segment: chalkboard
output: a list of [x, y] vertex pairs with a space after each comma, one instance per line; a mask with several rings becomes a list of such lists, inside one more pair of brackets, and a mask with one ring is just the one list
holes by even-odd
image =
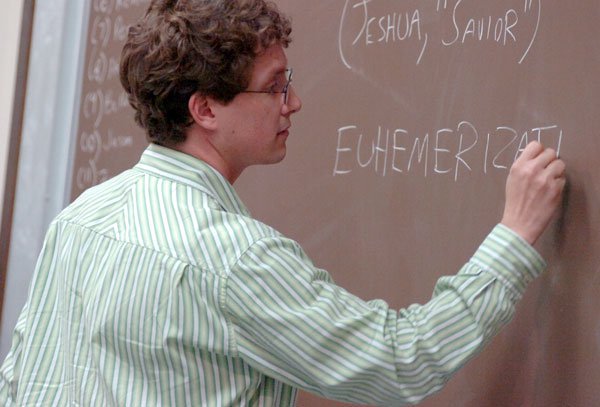
[[[251, 168], [236, 185], [252, 213], [300, 242], [317, 265], [330, 271], [337, 283], [365, 299], [382, 298], [395, 308], [426, 302], [438, 277], [456, 272], [502, 215], [505, 179], [517, 153], [527, 141], [537, 139], [558, 150], [568, 166], [569, 189], [562, 211], [536, 246], [549, 263], [548, 273], [530, 286], [511, 324], [438, 394], [425, 401], [422, 406], [600, 406], [600, 228], [600, 183], [596, 180], [600, 170], [600, 114], [600, 48], [600, 7], [597, 2], [522, 0], [404, 0], [280, 0], [279, 5], [293, 18], [294, 42], [287, 53], [294, 71], [294, 85], [303, 102], [303, 109], [293, 118], [287, 158], [279, 166]], [[333, 406], [342, 405], [301, 394], [299, 406]]]
[[142, 15], [149, 5], [150, 0], [92, 0], [89, 8], [87, 40], [83, 68], [77, 132], [77, 140], [75, 144], [70, 197], [72, 201], [86, 189], [110, 178], [135, 164], [147, 143], [143, 131], [134, 124], [133, 117], [133, 110], [129, 105], [127, 95], [119, 82], [119, 65], [121, 50], [126, 39], [129, 27]]
[[[287, 54], [294, 71], [294, 86], [303, 103], [302, 111], [293, 117], [286, 159], [280, 165], [249, 168], [235, 185], [253, 215], [300, 242], [317, 266], [328, 269], [338, 284], [365, 299], [382, 298], [395, 308], [428, 301], [437, 278], [457, 271], [501, 217], [507, 171], [527, 142], [536, 139], [557, 150], [568, 165], [569, 185], [562, 209], [536, 246], [549, 263], [548, 272], [530, 286], [512, 322], [438, 394], [425, 401], [422, 406], [588, 406], [600, 404], [600, 294], [600, 230], [599, 226], [600, 186], [595, 177], [600, 168], [600, 140], [596, 134], [600, 121], [596, 110], [600, 103], [600, 52], [598, 48], [600, 8], [595, 2], [548, 2], [540, 0], [326, 0], [276, 1], [292, 19], [294, 41]], [[121, 28], [146, 7], [143, 1], [92, 1], [72, 196], [136, 162], [146, 140], [134, 123], [117, 81], [114, 67], [121, 44]], [[300, 393], [299, 406], [339, 406], [344, 405]]]

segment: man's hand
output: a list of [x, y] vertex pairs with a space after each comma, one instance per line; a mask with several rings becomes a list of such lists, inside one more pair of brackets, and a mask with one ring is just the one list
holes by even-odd
[[501, 223], [510, 228], [531, 244], [533, 244], [543, 232], [561, 201], [562, 194], [566, 181], [564, 173], [566, 164], [558, 158], [555, 151], [544, 147], [538, 142], [530, 142], [512, 166], [506, 184], [506, 198], [504, 212]]

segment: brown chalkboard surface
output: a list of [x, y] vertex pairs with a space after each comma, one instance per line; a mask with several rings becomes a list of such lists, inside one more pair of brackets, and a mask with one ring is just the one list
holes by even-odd
[[[500, 1], [460, 0], [306, 0], [277, 2], [293, 18], [294, 42], [287, 53], [294, 71], [294, 85], [305, 106], [293, 119], [286, 160], [276, 167], [253, 168], [244, 174], [237, 187], [253, 214], [300, 242], [317, 265], [330, 271], [336, 282], [365, 299], [382, 298], [395, 308], [428, 301], [437, 277], [456, 272], [501, 216], [507, 170], [526, 141], [538, 139], [559, 151], [567, 164], [570, 185], [564, 208], [537, 246], [549, 264], [548, 273], [530, 286], [513, 322], [442, 391], [421, 405], [428, 406], [600, 406], [600, 209], [599, 157], [600, 55], [600, 8], [596, 2], [521, 0]], [[302, 393], [299, 406], [338, 406]]]
[[[526, 142], [537, 139], [558, 150], [568, 166], [569, 189], [561, 212], [536, 246], [549, 263], [548, 272], [530, 286], [513, 321], [438, 394], [424, 402], [422, 406], [600, 406], [600, 233], [598, 223], [600, 202], [599, 161], [600, 52], [598, 48], [600, 9], [596, 2], [524, 0], [487, 1], [473, 0], [278, 0], [279, 6], [292, 17], [294, 41], [288, 52], [296, 89], [305, 106], [293, 119], [287, 157], [281, 165], [249, 168], [235, 186], [253, 214], [301, 243], [317, 265], [328, 270], [339, 284], [365, 299], [383, 298], [395, 309], [428, 300], [438, 277], [456, 272], [502, 215], [505, 180], [510, 166]], [[140, 1], [92, 1], [72, 195], [134, 164], [146, 142], [126, 104], [115, 73], [123, 26], [147, 6]], [[301, 393], [299, 406], [342, 406]]]
[[89, 9], [87, 38], [82, 76], [77, 135], [73, 165], [70, 199], [73, 200], [89, 187], [98, 184], [130, 167], [137, 162], [139, 156], [147, 144], [143, 131], [133, 122], [133, 111], [128, 102], [127, 95], [119, 83], [119, 63], [121, 50], [127, 36], [128, 28], [142, 15], [149, 5], [150, 0], [91, 0]]

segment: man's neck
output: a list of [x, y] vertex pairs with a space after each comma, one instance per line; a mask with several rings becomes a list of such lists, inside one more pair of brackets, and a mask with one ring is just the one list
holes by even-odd
[[208, 137], [198, 134], [188, 134], [185, 141], [179, 143], [174, 145], [167, 145], [168, 148], [187, 154], [205, 162], [216, 170], [232, 184], [236, 181], [241, 174], [242, 170], [236, 170], [231, 167], [217, 149], [213, 146]]

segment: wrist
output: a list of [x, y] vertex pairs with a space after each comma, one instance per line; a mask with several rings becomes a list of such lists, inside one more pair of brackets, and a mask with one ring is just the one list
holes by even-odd
[[533, 245], [536, 241], [539, 235], [525, 226], [522, 225], [503, 218], [500, 223], [504, 226], [508, 228], [528, 243], [528, 244]]

